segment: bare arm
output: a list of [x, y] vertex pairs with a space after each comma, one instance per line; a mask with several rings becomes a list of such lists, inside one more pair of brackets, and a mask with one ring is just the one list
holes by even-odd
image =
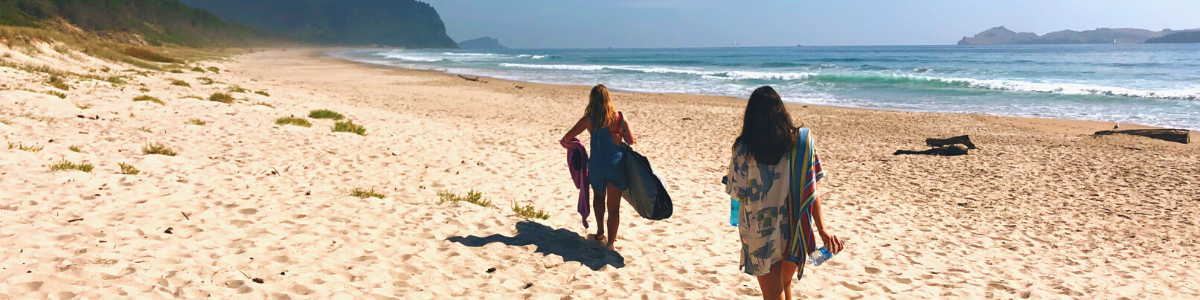
[[[836, 254], [842, 251], [844, 247], [844, 243], [836, 236], [828, 233], [823, 217], [823, 210], [820, 197], [814, 196], [814, 198], [811, 209], [812, 217], [815, 223], [816, 228], [823, 242], [829, 249], [832, 253]], [[814, 182], [814, 189], [816, 188], [816, 184]]]
[[625, 130], [624, 139], [626, 143], [631, 145], [636, 143], [633, 135], [632, 130], [628, 122], [625, 118], [622, 118], [622, 124]]
[[580, 118], [580, 120], [565, 134], [561, 140], [563, 143], [569, 142], [574, 139], [585, 130], [588, 130], [588, 126], [589, 124], [585, 118]]

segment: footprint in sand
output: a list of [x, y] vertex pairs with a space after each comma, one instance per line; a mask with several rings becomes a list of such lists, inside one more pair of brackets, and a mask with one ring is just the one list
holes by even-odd
[[247, 208], [237, 211], [240, 213], [245, 215], [249, 215], [254, 214], [258, 212], [257, 209], [251, 208]]

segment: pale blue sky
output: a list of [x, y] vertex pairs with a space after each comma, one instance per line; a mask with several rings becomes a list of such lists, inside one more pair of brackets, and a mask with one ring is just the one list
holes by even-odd
[[458, 41], [485, 36], [497, 38], [509, 48], [678, 47], [716, 47], [731, 46], [736, 42], [743, 46], [842, 45], [922, 45], [953, 44], [961, 38], [1002, 24], [1015, 31], [1031, 31], [1039, 34], [1064, 29], [1086, 30], [1101, 27], [1130, 27], [1156, 30], [1200, 28], [1200, 0], [1003, 0], [983, 1], [961, 0], [845, 0], [839, 1], [775, 0], [422, 0], [436, 7], [446, 24], [449, 35]]

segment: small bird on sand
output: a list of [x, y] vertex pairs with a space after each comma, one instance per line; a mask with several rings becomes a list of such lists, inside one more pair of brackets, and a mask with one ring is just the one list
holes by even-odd
[[1119, 128], [1119, 123], [1115, 123], [1114, 130]]

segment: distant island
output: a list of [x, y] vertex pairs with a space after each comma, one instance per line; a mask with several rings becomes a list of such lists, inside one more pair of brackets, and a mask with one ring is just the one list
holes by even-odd
[[1066, 30], [1051, 32], [1040, 36], [1031, 32], [1015, 32], [1001, 26], [986, 30], [972, 37], [965, 37], [956, 44], [961, 45], [1003, 45], [1026, 44], [1131, 44], [1146, 43], [1150, 40], [1178, 33], [1195, 32], [1195, 30], [1175, 31], [1168, 29], [1161, 31], [1154, 31], [1142, 29], [1124, 28], [1104, 28], [1082, 31]]
[[1200, 31], [1186, 31], [1182, 32], [1176, 32], [1160, 37], [1148, 39], [1145, 43], [1200, 43]]
[[180, 0], [186, 5], [210, 11], [225, 20], [245, 24], [264, 31], [282, 35], [303, 42], [339, 45], [362, 46], [376, 45], [381, 46], [413, 48], [457, 48], [457, 44], [446, 34], [445, 26], [436, 10], [428, 4], [414, 0]]
[[505, 49], [505, 47], [496, 39], [488, 37], [479, 37], [481, 38], [474, 39], [458, 42], [459, 48], [464, 49]]

